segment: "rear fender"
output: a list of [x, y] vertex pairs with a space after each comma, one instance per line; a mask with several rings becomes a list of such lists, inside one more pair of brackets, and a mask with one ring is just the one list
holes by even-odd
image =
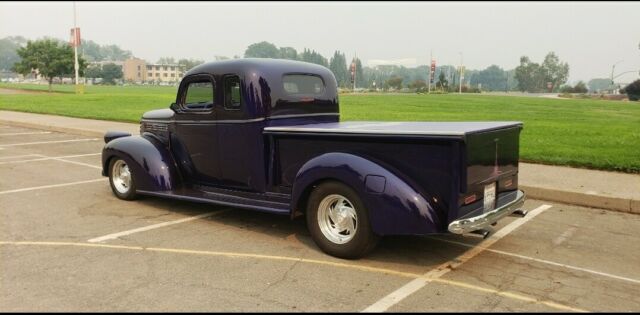
[[358, 193], [368, 210], [373, 230], [377, 235], [406, 234], [424, 234], [440, 232], [442, 224], [441, 219], [430, 202], [430, 197], [420, 193], [405, 181], [401, 179], [388, 169], [364, 157], [346, 153], [327, 153], [314, 158], [305, 163], [298, 172], [293, 186], [292, 197], [292, 212], [297, 207], [307, 207], [299, 204], [305, 202], [308, 195], [315, 185], [324, 180], [337, 180], [351, 187]]
[[103, 176], [108, 176], [108, 170], [109, 164], [112, 158], [117, 157], [123, 158], [129, 167], [136, 182], [137, 190], [150, 191], [164, 191], [176, 189], [180, 184], [180, 180], [175, 161], [166, 146], [156, 139], [151, 136], [126, 136], [114, 139], [105, 144], [102, 153], [102, 158]]

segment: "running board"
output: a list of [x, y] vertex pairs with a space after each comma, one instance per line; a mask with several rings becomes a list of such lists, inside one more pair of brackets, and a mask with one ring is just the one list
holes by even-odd
[[286, 215], [290, 214], [289, 204], [270, 201], [265, 201], [257, 199], [250, 199], [236, 196], [213, 193], [198, 190], [184, 189], [176, 191], [161, 191], [159, 192], [138, 190], [137, 192], [141, 194], [181, 200], [219, 205], [235, 207], [248, 209], [278, 214]]

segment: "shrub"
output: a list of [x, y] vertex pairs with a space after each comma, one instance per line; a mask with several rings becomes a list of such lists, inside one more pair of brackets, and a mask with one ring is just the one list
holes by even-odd
[[621, 93], [626, 93], [630, 101], [636, 101], [640, 100], [640, 79], [633, 82], [628, 85], [623, 89], [621, 89]]

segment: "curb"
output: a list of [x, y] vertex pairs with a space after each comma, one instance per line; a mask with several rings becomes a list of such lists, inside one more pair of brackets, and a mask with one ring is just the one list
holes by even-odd
[[[525, 191], [527, 198], [549, 201], [581, 206], [604, 209], [613, 211], [629, 213], [640, 214], [640, 200], [605, 196], [601, 195], [590, 194], [531, 186], [520, 184], [519, 188]], [[0, 123], [3, 123], [14, 126], [61, 132], [85, 136], [102, 138], [104, 135], [104, 131], [92, 130], [77, 128], [63, 127], [38, 123], [33, 123], [0, 119]]]
[[47, 125], [39, 123], [33, 123], [0, 119], [0, 123], [8, 124], [12, 126], [30, 128], [42, 130], [51, 131], [61, 132], [85, 136], [102, 138], [106, 132], [96, 130], [92, 130], [77, 128], [63, 127], [51, 125]]
[[519, 185], [519, 188], [526, 192], [528, 198], [564, 203], [567, 204], [597, 208], [621, 212], [640, 214], [640, 200], [605, 196], [601, 195], [590, 194], [554, 189], [535, 187], [524, 185]]

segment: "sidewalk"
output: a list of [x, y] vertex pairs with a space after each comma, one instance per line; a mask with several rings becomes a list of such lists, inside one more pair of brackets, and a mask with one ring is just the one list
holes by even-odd
[[[520, 163], [519, 180], [519, 187], [526, 192], [528, 198], [552, 201], [583, 206], [626, 212], [640, 213], [640, 175], [601, 171], [526, 163]], [[0, 111], [0, 123], [33, 128], [70, 133], [94, 137], [102, 137], [107, 130], [119, 130], [139, 134], [139, 124], [106, 121], [7, 111]]]

